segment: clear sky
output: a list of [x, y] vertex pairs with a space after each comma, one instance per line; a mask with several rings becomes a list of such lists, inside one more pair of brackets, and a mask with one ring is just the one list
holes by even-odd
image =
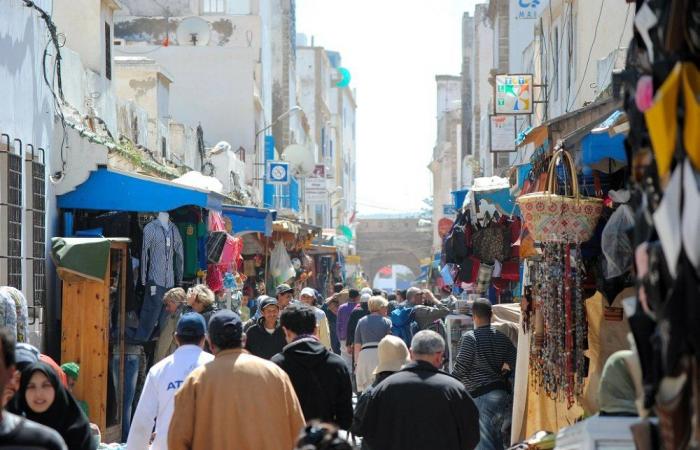
[[416, 211], [423, 207], [422, 200], [431, 195], [431, 176], [427, 166], [430, 161], [436, 137], [436, 74], [461, 74], [461, 19], [464, 11], [473, 12], [475, 0], [296, 0], [297, 32], [314, 38], [314, 44], [342, 53], [342, 65], [350, 70], [352, 78], [351, 87], [357, 88], [357, 181], [358, 209], [360, 213]]

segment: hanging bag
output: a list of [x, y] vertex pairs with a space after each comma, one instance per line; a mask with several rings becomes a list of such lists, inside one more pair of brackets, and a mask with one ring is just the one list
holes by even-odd
[[[560, 149], [554, 153], [549, 166], [546, 191], [519, 196], [517, 202], [521, 209], [525, 224], [535, 240], [542, 242], [584, 242], [589, 240], [593, 234], [603, 209], [603, 203], [601, 199], [590, 197], [584, 197], [580, 195], [576, 170], [573, 159], [566, 150]], [[560, 158], [570, 173], [572, 196], [556, 194], [556, 170], [557, 162]]]

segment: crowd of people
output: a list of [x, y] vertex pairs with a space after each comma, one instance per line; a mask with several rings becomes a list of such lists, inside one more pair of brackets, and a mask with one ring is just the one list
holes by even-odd
[[[447, 364], [443, 320], [451, 309], [427, 290], [413, 288], [391, 295], [367, 288], [356, 290], [337, 285], [331, 298], [321, 299], [314, 289], [304, 288], [296, 301], [292, 287], [282, 283], [275, 291], [275, 297], [261, 296], [249, 310], [250, 319], [244, 321], [238, 311], [217, 310], [205, 286], [185, 291], [178, 287], [165, 294], [164, 301], [168, 315], [156, 347], [156, 362], [148, 371], [128, 432], [126, 449], [263, 449], [353, 449], [359, 443], [363, 449], [503, 449], [506, 444], [511, 392], [509, 378], [515, 368], [515, 349], [506, 336], [491, 327], [491, 304], [485, 299], [473, 303], [474, 329], [463, 335], [452, 374]], [[28, 344], [15, 344], [10, 334], [0, 331], [0, 381], [4, 390], [4, 409], [0, 428], [0, 449], [15, 446], [40, 449], [96, 449], [100, 437], [87, 418], [87, 405], [81, 405], [69, 391], [79, 372], [77, 364], [69, 363], [62, 368]]]

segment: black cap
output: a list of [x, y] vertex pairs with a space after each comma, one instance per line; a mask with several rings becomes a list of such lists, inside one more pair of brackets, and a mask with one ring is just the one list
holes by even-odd
[[276, 296], [286, 293], [290, 292], [294, 292], [293, 288], [287, 284], [280, 284], [276, 289]]
[[261, 311], [265, 309], [267, 307], [272, 305], [274, 306], [278, 306], [278, 303], [276, 299], [272, 297], [264, 295], [263, 295], [258, 298]]
[[218, 335], [216, 336], [225, 335], [232, 337], [230, 338], [239, 339], [242, 337], [243, 329], [242, 322], [239, 315], [230, 310], [224, 309], [213, 314], [209, 322], [209, 336]]
[[206, 323], [204, 318], [201, 314], [194, 312], [190, 312], [182, 315], [177, 323], [176, 332], [177, 336], [189, 336], [194, 337], [206, 335]]

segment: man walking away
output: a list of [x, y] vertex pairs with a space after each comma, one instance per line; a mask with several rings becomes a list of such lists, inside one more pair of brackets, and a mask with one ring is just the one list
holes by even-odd
[[390, 376], [376, 386], [368, 403], [363, 425], [364, 437], [371, 449], [392, 450], [474, 449], [479, 440], [479, 413], [465, 387], [456, 379], [438, 369], [442, 362], [445, 343], [440, 335], [430, 330], [422, 330], [413, 337], [411, 345], [411, 362], [398, 372]]
[[479, 422], [481, 437], [477, 450], [487, 450], [504, 449], [503, 425], [507, 415], [511, 414], [510, 407], [511, 388], [508, 379], [509, 374], [514, 370], [517, 350], [508, 337], [491, 326], [492, 308], [490, 301], [482, 298], [475, 301], [472, 307], [474, 329], [465, 333], [461, 339], [453, 373], [456, 377], [460, 379], [473, 398], [479, 410], [480, 416]]
[[[354, 355], [354, 344], [357, 325], [362, 318], [370, 314], [368, 303], [372, 295], [368, 293], [361, 294], [359, 307], [355, 308], [352, 312], [347, 326], [347, 335], [346, 337], [347, 351], [353, 355]], [[358, 361], [353, 357], [353, 361], [356, 366]]]
[[286, 343], [285, 335], [279, 323], [279, 308], [276, 299], [268, 296], [261, 296], [260, 301], [260, 309], [262, 316], [257, 322], [246, 331], [246, 341], [245, 348], [252, 354], [261, 358], [269, 360], [276, 354], [281, 352]]
[[359, 291], [355, 289], [350, 289], [348, 295], [348, 302], [339, 306], [336, 328], [336, 332], [340, 341], [341, 356], [346, 363], [349, 369], [352, 369], [352, 354], [347, 347], [347, 326], [353, 310], [358, 306], [360, 295]]
[[214, 314], [209, 323], [209, 342], [215, 356], [213, 361], [194, 370], [185, 381], [175, 396], [175, 407], [168, 434], [168, 450], [275, 450], [293, 448], [297, 437], [305, 422], [296, 394], [287, 374], [273, 363], [249, 354], [243, 349], [244, 338], [240, 316], [229, 310], [223, 310]]
[[300, 402], [304, 415], [308, 420], [317, 419], [322, 421], [335, 423], [343, 429], [349, 429], [352, 422], [352, 392], [349, 371], [342, 358], [326, 349], [315, 335], [317, 325], [314, 311], [307, 305], [295, 304], [290, 306], [282, 312], [280, 321], [289, 343], [280, 354], [274, 356], [271, 361], [278, 365], [289, 375]]
[[[62, 438], [57, 431], [8, 412], [0, 407], [0, 420], [2, 425], [0, 429], [0, 449], [66, 450], [67, 448]], [[0, 328], [0, 391], [4, 391], [6, 385], [13, 377], [15, 373], [15, 339], [7, 328]]]
[[328, 322], [331, 341], [331, 345], [333, 352], [339, 355], [341, 351], [340, 348], [340, 341], [337, 334], [337, 315], [340, 304], [338, 298], [340, 294], [333, 294], [335, 295], [326, 300], [325, 304], [321, 307], [326, 315]]
[[127, 441], [127, 450], [139, 450], [148, 448], [155, 422], [156, 434], [150, 450], [167, 450], [168, 430], [174, 407], [174, 397], [177, 390], [192, 370], [213, 360], [214, 356], [203, 351], [206, 331], [205, 321], [202, 315], [193, 312], [182, 315], [177, 323], [175, 337], [178, 347], [174, 353], [152, 367], [148, 373], [142, 393], [133, 418]]

